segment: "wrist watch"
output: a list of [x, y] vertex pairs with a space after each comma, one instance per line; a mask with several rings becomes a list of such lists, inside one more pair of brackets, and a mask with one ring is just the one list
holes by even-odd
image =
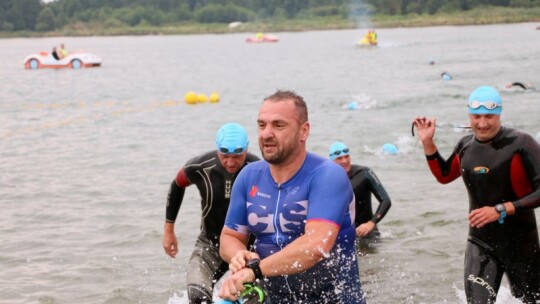
[[264, 275], [263, 275], [259, 265], [260, 264], [260, 260], [259, 258], [255, 258], [250, 260], [247, 262], [247, 267], [253, 271], [256, 280], [262, 280], [264, 279]]
[[507, 214], [506, 213], [506, 208], [504, 204], [497, 204], [496, 206], [495, 204], [495, 209], [500, 215], [499, 219], [498, 220], [499, 223], [502, 224], [504, 223], [504, 218], [505, 218]]

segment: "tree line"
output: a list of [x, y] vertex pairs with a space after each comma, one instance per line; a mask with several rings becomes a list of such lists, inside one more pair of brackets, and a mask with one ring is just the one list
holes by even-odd
[[469, 10], [484, 5], [507, 7], [540, 7], [540, 0], [55, 0], [51, 2], [44, 2], [40, 0], [0, 0], [0, 31], [8, 32], [17, 31], [52, 31], [71, 25], [95, 23], [105, 27], [131, 27], [148, 25], [155, 26], [184, 23], [222, 23], [293, 19], [304, 19], [324, 17], [333, 17], [345, 19], [360, 18], [376, 14], [391, 15], [426, 14], [435, 14], [439, 12], [452, 12]]

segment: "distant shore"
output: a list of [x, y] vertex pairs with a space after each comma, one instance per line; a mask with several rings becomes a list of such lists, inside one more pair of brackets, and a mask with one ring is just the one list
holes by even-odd
[[286, 32], [345, 29], [414, 27], [437, 26], [454, 26], [538, 22], [540, 27], [540, 7], [530, 8], [515, 8], [487, 7], [461, 12], [440, 13], [433, 15], [424, 14], [420, 15], [415, 14], [403, 15], [377, 15], [359, 20], [343, 19], [336, 17], [309, 19], [290, 19], [275, 21], [259, 21], [243, 23], [233, 28], [229, 27], [229, 24], [213, 24], [197, 23], [171, 24], [158, 27], [151, 26], [119, 27], [106, 28], [100, 22], [80, 23], [67, 26], [60, 30], [45, 32], [30, 31], [14, 32], [0, 32], [0, 38], [31, 37], [56, 37], [79, 36], [108, 36], [131, 35], [170, 35], [203, 34], [247, 33], [266, 32]]

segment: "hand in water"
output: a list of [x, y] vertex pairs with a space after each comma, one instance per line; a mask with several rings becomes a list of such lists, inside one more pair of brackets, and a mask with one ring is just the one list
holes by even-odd
[[251, 283], [245, 283], [244, 285], [245, 289], [240, 295], [239, 299], [235, 301], [222, 300], [217, 304], [261, 304], [265, 303], [267, 296], [265, 290], [258, 286], [254, 285]]

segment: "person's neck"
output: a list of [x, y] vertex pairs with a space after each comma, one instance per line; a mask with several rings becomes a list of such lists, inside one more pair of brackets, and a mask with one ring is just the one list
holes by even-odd
[[307, 153], [306, 149], [304, 148], [296, 154], [291, 156], [289, 160], [284, 162], [280, 164], [270, 164], [269, 166], [272, 177], [277, 184], [281, 184], [286, 182], [292, 178], [296, 174], [303, 164], [306, 157]]
[[492, 137], [488, 139], [482, 140], [478, 139], [475, 135], [475, 139], [478, 143], [482, 144], [485, 144], [493, 142], [496, 138], [498, 138], [501, 133], [504, 127], [500, 126], [496, 134]]

